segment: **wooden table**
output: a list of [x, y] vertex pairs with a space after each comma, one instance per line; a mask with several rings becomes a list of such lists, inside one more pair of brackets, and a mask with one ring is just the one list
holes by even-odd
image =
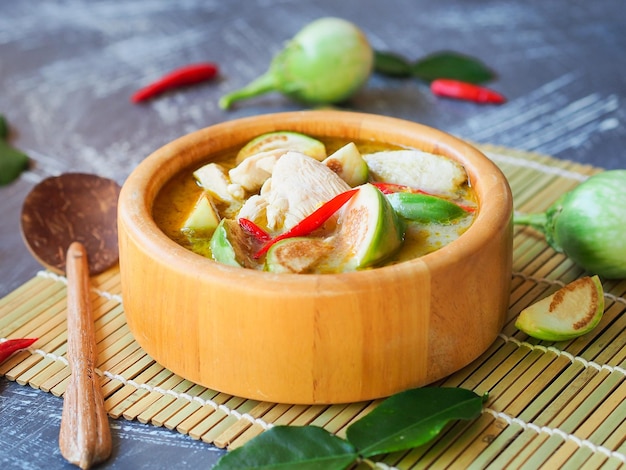
[[[274, 93], [242, 103], [226, 113], [216, 105], [221, 95], [245, 84], [266, 70], [272, 55], [306, 23], [322, 16], [339, 16], [359, 23], [376, 49], [394, 51], [414, 60], [440, 50], [452, 50], [479, 57], [500, 75], [491, 86], [509, 97], [504, 106], [485, 106], [433, 97], [424, 83], [373, 76], [364, 89], [345, 107], [350, 110], [382, 114], [421, 122], [476, 142], [500, 145], [608, 168], [625, 168], [626, 70], [626, 6], [622, 1], [512, 0], [418, 2], [413, 0], [284, 2], [275, 0], [260, 2], [201, 0], [173, 2], [167, 0], [99, 1], [26, 0], [3, 3], [0, 16], [0, 110], [13, 128], [12, 143], [30, 156], [34, 166], [11, 185], [0, 188], [3, 222], [0, 226], [0, 298], [15, 289], [41, 269], [23, 245], [18, 227], [22, 200], [35, 183], [44, 177], [66, 171], [86, 171], [110, 177], [122, 183], [131, 170], [154, 149], [183, 134], [227, 119], [304, 108]], [[62, 401], [54, 396], [2, 379], [0, 383], [0, 467], [5, 468], [71, 468], [59, 454], [57, 440]], [[223, 451], [175, 432], [123, 420], [113, 421], [114, 455], [103, 468], [207, 468]], [[216, 61], [222, 70], [220, 80], [172, 93], [144, 105], [130, 104], [129, 97], [137, 89], [178, 66], [199, 61]]]

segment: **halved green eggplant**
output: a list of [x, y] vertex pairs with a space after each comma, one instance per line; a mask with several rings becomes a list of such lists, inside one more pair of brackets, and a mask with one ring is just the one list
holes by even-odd
[[325, 145], [320, 141], [312, 137], [297, 132], [289, 131], [277, 131], [264, 134], [257, 137], [248, 142], [238, 153], [236, 159], [237, 165], [246, 158], [257, 153], [280, 149], [297, 151], [320, 161], [327, 157]]
[[260, 247], [260, 243], [242, 229], [239, 223], [233, 219], [222, 219], [213, 234], [210, 241], [210, 246], [213, 259], [218, 262], [233, 266], [252, 268], [258, 267], [258, 263], [252, 256]]
[[377, 265], [397, 252], [404, 242], [405, 226], [383, 193], [371, 184], [367, 183], [359, 187], [359, 190], [342, 209], [338, 219], [338, 230], [335, 236], [337, 255], [341, 263], [345, 266], [344, 270], [361, 269]]
[[321, 162], [325, 164], [352, 187], [358, 186], [367, 182], [369, 173], [368, 167], [356, 145], [352, 141], [339, 149], [325, 159]]
[[307, 273], [316, 272], [319, 262], [325, 257], [329, 255], [334, 247], [322, 238], [306, 237], [295, 237], [282, 240], [276, 243], [268, 250], [265, 261], [265, 271], [284, 273]]

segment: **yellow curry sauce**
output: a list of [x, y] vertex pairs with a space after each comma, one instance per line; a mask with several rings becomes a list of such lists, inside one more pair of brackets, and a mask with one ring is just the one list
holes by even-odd
[[[180, 229], [203, 191], [193, 176], [196, 167], [182, 171], [168, 182], [161, 190], [155, 200], [153, 208], [153, 217], [160, 229], [170, 238], [182, 246], [204, 256], [211, 258], [210, 236], [191, 238]], [[476, 212], [470, 211], [467, 215], [448, 224], [407, 222], [403, 245], [395, 254], [385, 260], [384, 265], [406, 261], [434, 251], [457, 239], [473, 222]], [[474, 192], [469, 184], [463, 184], [456, 193], [453, 202], [469, 207], [476, 208], [477, 204]], [[362, 155], [387, 150], [398, 150], [402, 148], [376, 142], [360, 141], [355, 143]], [[221, 164], [227, 170], [236, 166], [235, 161], [238, 149], [213, 157], [208, 161]], [[315, 138], [324, 142], [328, 156], [348, 142], [338, 139], [327, 139], [316, 136]]]

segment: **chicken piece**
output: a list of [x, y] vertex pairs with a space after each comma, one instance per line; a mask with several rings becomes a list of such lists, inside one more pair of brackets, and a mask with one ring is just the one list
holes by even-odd
[[370, 170], [370, 175], [374, 180], [413, 187], [430, 193], [439, 194], [453, 195], [467, 179], [467, 175], [463, 167], [458, 163], [446, 157], [441, 156], [416, 150], [391, 150], [362, 155]]
[[267, 227], [266, 211], [268, 203], [266, 199], [261, 195], [253, 195], [245, 202], [237, 215], [237, 219], [244, 218], [249, 220], [262, 227]]
[[193, 174], [201, 187], [211, 195], [213, 199], [224, 204], [226, 207], [224, 210], [226, 217], [236, 213], [240, 209], [244, 202], [245, 192], [241, 185], [232, 183], [229, 178], [225, 170], [221, 165], [214, 163], [209, 163], [196, 170]]
[[287, 150], [279, 149], [258, 153], [247, 158], [229, 171], [229, 176], [232, 183], [239, 184], [247, 191], [251, 193], [256, 193], [271, 175], [275, 164], [281, 156], [285, 154]]
[[324, 164], [312, 158], [298, 152], [290, 151], [282, 156], [275, 164], [271, 179], [264, 184], [262, 194], [248, 199], [239, 212], [238, 218], [247, 218], [256, 222], [264, 222], [269, 231], [287, 230], [311, 213], [321, 205], [338, 194], [349, 190], [350, 186]]

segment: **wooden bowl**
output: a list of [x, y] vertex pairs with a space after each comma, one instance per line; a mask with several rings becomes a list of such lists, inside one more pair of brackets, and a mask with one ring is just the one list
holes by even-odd
[[[486, 350], [501, 331], [508, 305], [512, 263], [512, 198], [506, 178], [490, 160], [470, 145], [438, 130], [394, 118], [339, 111], [308, 111], [259, 116], [225, 122], [192, 133], [167, 144], [145, 159], [129, 176], [120, 194], [118, 219], [121, 279], [127, 323], [141, 347], [158, 362], [186, 379], [218, 391], [247, 398], [280, 403], [317, 404], [352, 402], [379, 398], [436, 381], [464, 367]], [[366, 271], [336, 274], [276, 274], [222, 265], [189, 251], [169, 239], [155, 224], [151, 211], [156, 195], [166, 182], [182, 169], [209, 161], [214, 154], [243, 145], [256, 135], [277, 130], [291, 130], [311, 135], [374, 140], [409, 146], [450, 157], [464, 165], [477, 195], [480, 209], [473, 224], [459, 239], [433, 253], [411, 261]]]

